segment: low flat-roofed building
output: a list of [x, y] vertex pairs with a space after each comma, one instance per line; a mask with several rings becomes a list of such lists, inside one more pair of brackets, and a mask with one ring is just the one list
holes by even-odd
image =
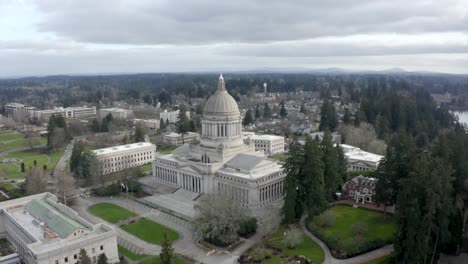
[[29, 117], [29, 113], [33, 111], [36, 108], [17, 103], [10, 103], [5, 105], [5, 113], [7, 117], [16, 117], [27, 118]]
[[97, 158], [100, 162], [102, 167], [102, 173], [105, 174], [115, 172], [129, 168], [139, 166], [150, 163], [155, 159], [156, 150], [156, 146], [154, 144], [147, 142], [139, 142], [135, 143], [111, 147], [93, 150], [93, 152]]
[[179, 146], [185, 143], [191, 142], [195, 139], [199, 139], [199, 134], [194, 132], [186, 132], [182, 138], [182, 134], [171, 132], [171, 133], [163, 135], [163, 142], [170, 145]]
[[361, 150], [360, 148], [344, 144], [339, 145], [343, 148], [343, 151], [347, 160], [347, 165], [348, 171], [372, 171], [377, 169], [380, 162], [384, 157], [383, 156]]
[[111, 264], [119, 262], [117, 247], [117, 234], [114, 228], [105, 224], [93, 224], [80, 217], [77, 213], [70, 208], [58, 202], [56, 196], [50, 193], [42, 193], [0, 203], [0, 237], [5, 237], [12, 245], [14, 249], [24, 263], [31, 264], [68, 264], [77, 263], [81, 249], [85, 249], [92, 261], [96, 264], [100, 254], [105, 254]]
[[[179, 121], [179, 110], [174, 111], [170, 111], [164, 110], [164, 112], [161, 112], [160, 115], [160, 119], [163, 119], [165, 123], [168, 119], [169, 123], [175, 123]], [[186, 111], [186, 115], [189, 120], [190, 118], [190, 111]]]
[[56, 109], [40, 110], [31, 111], [29, 117], [31, 118], [29, 119], [37, 120], [41, 122], [48, 122], [51, 116], [54, 115], [60, 115], [64, 116], [65, 110], [62, 108], [54, 108]]
[[108, 115], [109, 114], [111, 114], [113, 118], [122, 119], [126, 119], [133, 118], [134, 114], [133, 115], [133, 110], [118, 108], [108, 108], [104, 109], [101, 109], [99, 110], [101, 117], [104, 117]]
[[265, 154], [269, 156], [277, 154], [284, 153], [285, 152], [285, 148], [284, 137], [275, 135], [264, 135], [250, 134], [244, 133], [244, 138], [247, 142], [251, 142], [254, 146], [256, 151], [263, 151]]
[[82, 107], [70, 107], [64, 108], [66, 118], [88, 118], [95, 117], [96, 115], [96, 107], [88, 107], [84, 106]]
[[154, 119], [134, 119], [135, 124], [138, 123], [142, 123], [145, 128], [152, 130], [156, 130], [160, 128], [160, 120]]

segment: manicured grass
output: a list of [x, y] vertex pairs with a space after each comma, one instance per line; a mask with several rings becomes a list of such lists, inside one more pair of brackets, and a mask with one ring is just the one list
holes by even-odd
[[[4, 130], [6, 131], [1, 131], [0, 136], [0, 151], [4, 151], [17, 148], [25, 147], [29, 146], [28, 139], [24, 138], [25, 137], [21, 134], [14, 131], [8, 130]], [[32, 139], [33, 145], [38, 145], [45, 144], [46, 140], [45, 138], [41, 137], [33, 137]]]
[[148, 163], [148, 164], [143, 165], [139, 167], [139, 170], [143, 173], [145, 173], [149, 171], [152, 171], [152, 163]]
[[175, 231], [171, 229], [160, 224], [145, 218], [142, 218], [136, 222], [121, 227], [122, 229], [135, 236], [141, 239], [150, 243], [156, 244], [160, 244], [163, 236], [163, 233], [166, 232], [168, 236], [169, 240], [173, 241], [179, 239], [179, 234]]
[[[51, 172], [57, 163], [63, 153], [63, 149], [59, 149], [51, 154], [46, 154], [42, 153], [44, 149], [36, 149], [32, 150], [29, 150], [10, 153], [10, 154], [1, 158], [0, 159], [16, 158], [22, 160], [16, 163], [4, 164], [0, 164], [0, 171], [7, 171], [7, 178], [24, 178], [25, 174], [20, 172], [21, 164], [24, 161], [26, 173], [34, 164], [34, 160], [38, 161], [37, 162], [37, 166], [47, 165], [48, 172]], [[48, 161], [50, 157], [50, 162]]]
[[136, 214], [124, 208], [114, 204], [108, 203], [97, 203], [99, 204], [95, 204], [88, 208], [89, 211], [93, 214], [111, 223], [116, 223], [122, 220], [132, 217], [136, 216]]
[[168, 146], [158, 149], [158, 152], [162, 154], [168, 154], [172, 152], [173, 150], [177, 148], [177, 146]]
[[118, 245], [118, 250], [120, 254], [132, 260], [137, 261], [149, 256], [150, 255], [142, 255], [134, 253], [129, 250], [125, 248], [120, 245]]
[[[337, 205], [326, 210], [333, 213], [336, 218], [335, 223], [330, 227], [320, 227], [320, 220], [322, 215], [315, 218], [307, 224], [308, 228], [315, 233], [332, 248], [347, 256], [350, 254], [353, 255], [367, 251], [370, 249], [381, 246], [392, 241], [397, 229], [395, 219], [389, 216], [386, 219], [382, 213], [372, 211], [360, 208], [354, 208], [349, 206]], [[354, 235], [352, 230], [353, 224], [362, 223], [366, 225], [368, 230], [365, 234], [359, 235]], [[335, 241], [332, 243], [329, 241]]]
[[277, 231], [268, 237], [268, 243], [272, 246], [276, 248], [281, 250], [284, 255], [288, 256], [301, 255], [311, 259], [313, 263], [322, 263], [324, 260], [324, 253], [318, 244], [308, 237], [307, 235], [303, 234], [303, 238], [302, 243], [298, 245], [295, 249], [290, 249], [283, 243], [284, 233], [288, 228], [285, 226], [281, 226]]
[[271, 258], [263, 260], [261, 263], [264, 264], [280, 264], [284, 263], [280, 257], [273, 255], [272, 254]]
[[[149, 258], [139, 263], [142, 264], [160, 264], [162, 263], [160, 258], [158, 257], [151, 257], [153, 258]], [[176, 257], [174, 259], [174, 264], [186, 264], [185, 262]]]
[[392, 264], [396, 263], [395, 258], [393, 254], [391, 254], [384, 256], [364, 263], [361, 264]]

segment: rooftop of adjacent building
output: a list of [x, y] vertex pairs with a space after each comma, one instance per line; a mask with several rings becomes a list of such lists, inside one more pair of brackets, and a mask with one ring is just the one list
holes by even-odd
[[250, 136], [250, 138], [253, 140], [284, 140], [284, 137], [275, 135], [268, 135], [264, 134], [260, 135], [258, 134], [255, 134]]
[[120, 152], [124, 152], [141, 148], [148, 147], [154, 147], [154, 149], [157, 149], [155, 145], [149, 142], [137, 142], [139, 143], [135, 143], [123, 145], [104, 148], [93, 150], [93, 153], [97, 155], [97, 156], [107, 154]]
[[117, 108], [103, 108], [105, 109], [100, 109], [100, 111], [104, 111], [119, 112], [129, 112], [133, 111], [129, 109]]
[[374, 162], [379, 162], [385, 157], [380, 155], [379, 155], [369, 152], [363, 150], [357, 147], [345, 144], [343, 144], [339, 145], [343, 148], [345, 156], [352, 159], [369, 161]]
[[18, 103], [10, 103], [6, 104], [6, 107], [25, 107], [25, 105]]
[[[7, 215], [16, 223], [18, 227], [24, 230], [34, 241], [28, 245], [32, 250], [39, 253], [48, 252], [75, 242], [79, 240], [90, 238], [113, 230], [112, 228], [106, 225], [94, 225], [79, 217], [77, 213], [65, 205], [58, 203], [55, 195], [48, 193], [44, 193], [7, 201], [0, 203], [0, 213]], [[83, 231], [87, 236], [81, 236], [77, 233]]]
[[[165, 137], [177, 138], [182, 136], [180, 133], [171, 132], [167, 134], [164, 134], [164, 138]], [[184, 136], [187, 137], [191, 137], [198, 136], [199, 134], [195, 132], [186, 132]]]

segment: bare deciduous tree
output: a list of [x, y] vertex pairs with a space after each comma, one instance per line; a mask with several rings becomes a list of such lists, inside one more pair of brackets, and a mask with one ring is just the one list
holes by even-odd
[[77, 190], [75, 186], [75, 179], [69, 172], [65, 170], [63, 171], [57, 170], [55, 175], [57, 180], [56, 193], [56, 194], [60, 201], [66, 205], [69, 204], [70, 198], [74, 197], [77, 193]]
[[46, 191], [47, 189], [48, 178], [47, 171], [40, 167], [34, 166], [35, 167], [31, 167], [29, 173], [26, 175], [25, 184], [26, 195], [31, 195], [41, 193]]
[[343, 135], [345, 143], [350, 145], [355, 146], [367, 151], [371, 151], [369, 149], [370, 143], [377, 140], [377, 136], [374, 128], [371, 124], [367, 123], [361, 123], [358, 128], [352, 125], [345, 125], [339, 128], [339, 132]]
[[208, 194], [203, 197], [195, 208], [198, 212], [195, 224], [199, 230], [203, 233], [204, 237], [212, 241], [214, 240], [218, 240], [225, 245], [235, 242], [238, 237], [237, 231], [239, 230], [240, 223], [247, 218], [245, 210], [237, 203], [225, 196], [216, 194]]

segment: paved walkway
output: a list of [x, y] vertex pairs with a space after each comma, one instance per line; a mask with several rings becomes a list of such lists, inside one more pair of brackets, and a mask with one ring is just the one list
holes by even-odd
[[327, 245], [314, 235], [308, 230], [305, 224], [305, 216], [300, 221], [300, 226], [304, 233], [318, 244], [324, 252], [324, 264], [358, 264], [366, 262], [374, 259], [380, 257], [390, 254], [394, 251], [393, 245], [388, 245], [383, 247], [366, 253], [361, 255], [346, 259], [336, 259], [331, 253]]
[[[11, 149], [4, 151], [0, 152], [0, 157], [9, 155], [10, 153], [22, 151], [31, 150], [31, 147], [27, 146], [29, 147], [23, 147]], [[34, 148], [39, 148], [47, 146], [44, 144], [40, 144], [42, 145], [35, 145]]]
[[[103, 222], [103, 220], [88, 213], [87, 208], [93, 204], [103, 202], [112, 203], [130, 210], [149, 219], [169, 227], [175, 230], [179, 233], [180, 237], [173, 245], [175, 251], [200, 263], [213, 264], [231, 264], [236, 263], [237, 258], [246, 250], [258, 241], [255, 236], [247, 241], [240, 247], [233, 252], [217, 252], [207, 257], [207, 250], [197, 245], [194, 238], [193, 226], [186, 221], [163, 212], [147, 206], [135, 201], [117, 197], [112, 199], [105, 197], [92, 197], [88, 199], [79, 198], [79, 205], [74, 207], [81, 216], [93, 223]], [[161, 246], [147, 243], [122, 230], [115, 224], [107, 223], [118, 230], [118, 235], [119, 243], [132, 250], [128, 247], [132, 247], [138, 252], [153, 255], [159, 254]]]

